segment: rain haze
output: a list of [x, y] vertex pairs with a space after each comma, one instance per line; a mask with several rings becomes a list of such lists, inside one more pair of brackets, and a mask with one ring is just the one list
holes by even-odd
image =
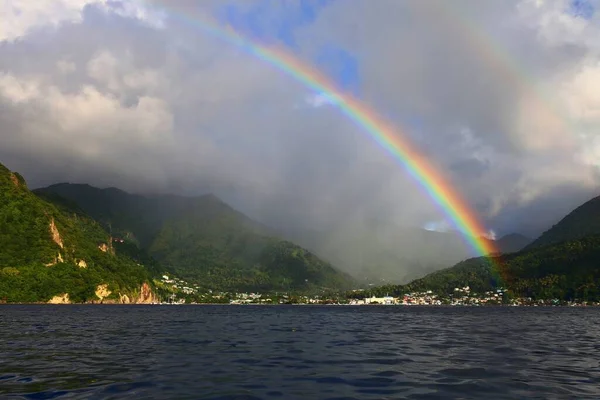
[[534, 238], [573, 208], [598, 194], [600, 155], [600, 22], [599, 1], [480, 0], [418, 0], [178, 1], [56, 0], [52, 1], [4, 0], [0, 13], [0, 117], [0, 162], [23, 174], [33, 188], [60, 182], [85, 183], [100, 187], [117, 187], [130, 192], [196, 195], [211, 192], [253, 218], [297, 238], [313, 231], [327, 231], [329, 254], [344, 253], [351, 238], [376, 237], [392, 247], [414, 251], [419, 242], [396, 233], [408, 227], [445, 232], [455, 228], [398, 159], [384, 150], [369, 134], [340, 111], [327, 93], [318, 93], [249, 51], [207, 33], [203, 21], [209, 20], [263, 46], [282, 49], [319, 71], [342, 93], [349, 93], [397, 129], [395, 133], [417, 148], [465, 200], [492, 238], [517, 232]]

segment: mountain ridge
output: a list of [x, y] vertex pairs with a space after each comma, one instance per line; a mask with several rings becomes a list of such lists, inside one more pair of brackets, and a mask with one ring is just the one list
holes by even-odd
[[76, 203], [86, 212], [112, 230], [116, 234], [133, 238], [160, 262], [183, 278], [201, 282], [206, 286], [234, 289], [267, 289], [286, 288], [305, 289], [319, 287], [348, 287], [354, 282], [350, 276], [337, 270], [329, 263], [322, 260], [311, 252], [287, 240], [283, 240], [267, 227], [233, 208], [213, 194], [191, 197], [168, 195], [140, 195], [95, 188], [89, 185], [63, 183], [35, 190], [41, 195], [53, 193]]
[[600, 219], [595, 211], [600, 211], [600, 197], [596, 197], [574, 209], [534, 241], [517, 252], [504, 253], [491, 257], [475, 257], [412, 281], [406, 285], [386, 286], [374, 289], [375, 293], [389, 292], [396, 294], [409, 292], [430, 290], [441, 295], [450, 295], [454, 289], [469, 286], [473, 292], [481, 293], [503, 287], [508, 289], [508, 295], [536, 300], [545, 299], [554, 299], [562, 301], [590, 301], [595, 302], [600, 300], [600, 226]]
[[527, 246], [528, 249], [549, 245], [568, 240], [574, 240], [582, 238], [589, 235], [600, 234], [600, 195], [587, 201], [574, 209], [562, 218], [555, 224], [547, 230], [542, 233], [538, 238]]

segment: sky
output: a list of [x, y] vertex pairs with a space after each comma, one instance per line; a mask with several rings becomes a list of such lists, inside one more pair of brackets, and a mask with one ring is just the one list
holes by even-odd
[[435, 166], [462, 197], [492, 236], [518, 232], [531, 236], [539, 235], [577, 205], [597, 195], [600, 181], [600, 1], [584, 0], [405, 0], [180, 0], [56, 0], [50, 1], [0, 0], [0, 159], [2, 163], [24, 175], [32, 188], [59, 182], [83, 182], [102, 187], [114, 186], [133, 192], [195, 195], [211, 191], [251, 216], [271, 225], [354, 229], [371, 220], [394, 226], [416, 226], [439, 230], [453, 229], [447, 218], [400, 164], [335, 107], [324, 93], [316, 93], [249, 52], [208, 34], [199, 21], [209, 19], [263, 45], [281, 48], [322, 72], [342, 93], [350, 93], [391, 124]]

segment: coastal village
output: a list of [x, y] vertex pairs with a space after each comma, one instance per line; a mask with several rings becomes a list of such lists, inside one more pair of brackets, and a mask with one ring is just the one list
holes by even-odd
[[556, 305], [579, 306], [596, 306], [600, 304], [581, 302], [561, 302], [557, 299], [545, 300], [534, 300], [530, 298], [509, 298], [507, 290], [503, 288], [481, 293], [473, 292], [469, 286], [454, 288], [453, 292], [443, 296], [437, 295], [430, 290], [419, 292], [412, 292], [396, 297], [388, 295], [382, 297], [368, 296], [360, 296], [366, 290], [358, 289], [351, 291], [351, 296], [344, 296], [339, 294], [307, 295], [302, 295], [283, 292], [266, 293], [244, 292], [240, 293], [223, 291], [203, 290], [199, 285], [190, 283], [178, 278], [163, 275], [160, 281], [155, 281], [160, 291], [167, 294], [160, 297], [159, 304], [215, 304], [248, 305], [257, 304], [268, 305], [285, 304], [374, 306], [378, 305], [389, 306], [439, 306], [443, 305], [460, 306], [487, 306], [496, 305], [519, 306], [551, 306]]

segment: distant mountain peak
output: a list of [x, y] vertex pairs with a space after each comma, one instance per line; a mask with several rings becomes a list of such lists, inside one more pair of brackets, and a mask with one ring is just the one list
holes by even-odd
[[532, 242], [532, 239], [518, 233], [512, 233], [502, 236], [497, 239], [490, 239], [483, 237], [479, 238], [490, 242], [494, 246], [498, 253], [511, 253], [519, 251], [524, 248], [530, 243]]
[[226, 206], [231, 208], [228, 204], [216, 195], [212, 193], [208, 193], [197, 197], [197, 199], [199, 199], [206, 202], [226, 205]]

